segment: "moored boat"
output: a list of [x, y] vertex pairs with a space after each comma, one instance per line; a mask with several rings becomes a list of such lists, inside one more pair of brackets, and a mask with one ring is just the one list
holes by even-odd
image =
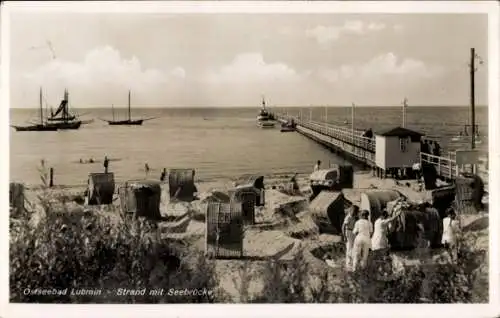
[[296, 124], [294, 120], [292, 118], [291, 120], [282, 122], [280, 131], [283, 132], [294, 132], [296, 127]]
[[14, 125], [10, 126], [12, 127], [17, 131], [19, 132], [24, 131], [56, 131], [58, 130], [56, 127], [50, 126], [43, 124], [34, 124], [36, 125], [24, 126], [18, 126]]
[[19, 132], [24, 131], [55, 131], [59, 130], [55, 126], [47, 124], [43, 119], [42, 97], [42, 88], [40, 88], [40, 122], [36, 124], [34, 124], [27, 126], [23, 126], [11, 125], [15, 130]]
[[111, 125], [142, 125], [143, 121], [142, 119], [137, 119], [139, 120], [130, 120], [112, 121], [108, 121], [108, 124]]
[[67, 90], [65, 90], [63, 99], [55, 113], [52, 113], [50, 117], [46, 120], [48, 121], [46, 125], [50, 127], [54, 127], [59, 130], [72, 130], [79, 129], [82, 123], [80, 120], [76, 120], [76, 116], [70, 113], [69, 108], [69, 95]]
[[134, 126], [138, 126], [142, 125], [144, 121], [155, 119], [156, 117], [149, 118], [143, 119], [132, 119], [131, 116], [131, 93], [129, 89], [128, 96], [128, 119], [122, 120], [115, 120], [114, 117], [114, 107], [112, 104], [112, 113], [113, 119], [111, 120], [101, 119], [104, 121], [108, 122], [109, 125], [117, 125]]
[[275, 127], [275, 123], [270, 121], [259, 121], [258, 124], [259, 127], [262, 128], [273, 128]]
[[258, 126], [261, 128], [274, 128], [275, 126], [274, 116], [266, 109], [266, 104], [264, 98], [262, 100], [262, 107], [257, 117]]

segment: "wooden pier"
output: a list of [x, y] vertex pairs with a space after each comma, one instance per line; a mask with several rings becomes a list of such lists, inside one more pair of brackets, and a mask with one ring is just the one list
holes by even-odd
[[[287, 116], [283, 114], [278, 117], [279, 122], [284, 122], [292, 119], [297, 123], [296, 131], [301, 134], [321, 144], [341, 156], [375, 171], [382, 169], [377, 164], [377, 157], [376, 134], [371, 138], [363, 137], [363, 131], [310, 120], [305, 120], [295, 116]], [[447, 156], [436, 156], [420, 152], [416, 163], [420, 163], [421, 166], [430, 164], [434, 166], [438, 176], [442, 179], [450, 181], [456, 178], [461, 172], [470, 171], [470, 167], [457, 165], [456, 161], [455, 154], [450, 152]], [[488, 169], [478, 164], [475, 169], [476, 173], [481, 176], [486, 185], [488, 182]], [[399, 169], [412, 169], [412, 164], [400, 166]], [[385, 149], [387, 147], [380, 147]]]
[[363, 137], [363, 131], [350, 129], [345, 127], [340, 127], [328, 124], [312, 121], [306, 121], [295, 118], [294, 119], [297, 124], [296, 131], [305, 136], [316, 141], [340, 155], [347, 158], [369, 167], [373, 167], [375, 164], [375, 139], [371, 138]]

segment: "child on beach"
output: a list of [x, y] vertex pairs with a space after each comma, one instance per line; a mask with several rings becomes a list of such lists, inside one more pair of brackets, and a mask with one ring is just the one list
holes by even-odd
[[449, 249], [452, 257], [455, 261], [457, 257], [457, 238], [459, 231], [459, 222], [456, 218], [456, 214], [453, 208], [448, 208], [447, 212], [447, 216], [443, 220], [443, 226], [442, 243], [445, 247]]

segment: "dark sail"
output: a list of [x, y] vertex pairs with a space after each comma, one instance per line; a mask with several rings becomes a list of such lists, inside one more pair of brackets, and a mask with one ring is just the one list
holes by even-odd
[[[67, 89], [64, 92], [64, 97], [55, 113], [52, 113], [52, 116], [48, 120], [48, 126], [52, 127], [56, 127], [58, 129], [64, 129], [62, 130], [71, 129], [79, 129], [82, 123], [83, 122], [79, 120], [75, 120], [76, 116], [69, 113], [69, 95]], [[57, 116], [60, 114], [58, 118]]]
[[[52, 117], [55, 117], [63, 111], [67, 109], [66, 108], [67, 104], [67, 100], [65, 99], [64, 98], [61, 102], [61, 103], [57, 110], [53, 115], [52, 113]], [[65, 111], [63, 114], [67, 112], [68, 111]]]

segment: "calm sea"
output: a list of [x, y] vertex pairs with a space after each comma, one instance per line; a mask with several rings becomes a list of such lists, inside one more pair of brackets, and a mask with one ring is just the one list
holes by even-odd
[[[215, 178], [232, 178], [257, 173], [266, 175], [310, 172], [316, 160], [334, 163], [343, 161], [321, 146], [296, 133], [280, 133], [278, 128], [271, 130], [258, 129], [255, 120], [259, 108], [237, 108], [173, 109], [160, 108], [156, 109], [132, 109], [133, 118], [160, 117], [135, 127], [110, 126], [98, 118], [111, 119], [111, 109], [75, 109], [85, 119], [95, 119], [92, 123], [82, 126], [79, 130], [50, 132], [17, 132], [11, 129], [10, 142], [10, 179], [39, 185], [40, 179], [37, 167], [43, 158], [55, 171], [55, 183], [67, 185], [80, 185], [85, 183], [89, 172], [99, 172], [103, 170], [102, 161], [105, 155], [116, 160], [109, 164], [118, 181], [145, 177], [144, 166], [146, 162], [151, 169], [149, 177], [158, 178], [163, 168], [195, 168], [198, 180], [211, 180]], [[407, 114], [407, 127], [438, 137], [447, 150], [466, 147], [470, 145], [451, 141], [467, 122], [470, 115], [468, 107], [409, 107]], [[361, 129], [372, 128], [376, 131], [401, 125], [401, 112], [399, 107], [357, 107], [355, 111], [355, 127]], [[482, 143], [477, 147], [487, 149], [488, 114], [486, 107], [478, 107], [476, 111], [476, 122], [479, 126]], [[11, 124], [23, 125], [37, 117], [37, 109], [16, 109], [11, 111]], [[328, 111], [328, 122], [341, 124], [351, 121], [351, 108], [331, 107]], [[325, 108], [312, 108], [312, 118], [318, 120], [325, 120]], [[126, 109], [115, 109], [115, 119], [126, 117]], [[91, 159], [96, 160], [95, 164], [80, 164], [79, 160]], [[302, 116], [310, 116], [309, 108], [301, 108]], [[289, 113], [299, 114], [300, 108], [289, 108]]]

